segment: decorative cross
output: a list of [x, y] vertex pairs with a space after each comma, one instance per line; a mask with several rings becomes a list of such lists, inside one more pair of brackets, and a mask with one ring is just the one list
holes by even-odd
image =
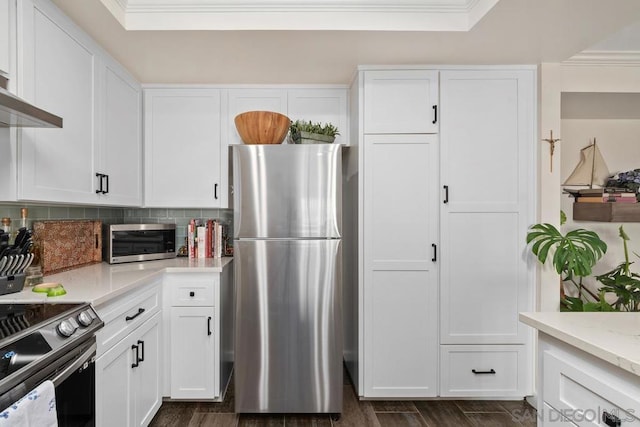
[[553, 136], [553, 132], [551, 129], [550, 134], [550, 138], [546, 139], [543, 139], [543, 141], [549, 142], [550, 146], [550, 172], [553, 172], [553, 156], [555, 148], [555, 143], [561, 140], [559, 139], [554, 139]]

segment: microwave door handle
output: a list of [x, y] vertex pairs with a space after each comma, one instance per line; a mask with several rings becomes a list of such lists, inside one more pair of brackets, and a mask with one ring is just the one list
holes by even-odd
[[61, 372], [55, 377], [51, 380], [56, 387], [63, 382], [78, 369], [81, 367], [95, 354], [97, 346], [96, 343], [93, 343], [90, 348], [86, 351], [80, 356], [70, 365]]

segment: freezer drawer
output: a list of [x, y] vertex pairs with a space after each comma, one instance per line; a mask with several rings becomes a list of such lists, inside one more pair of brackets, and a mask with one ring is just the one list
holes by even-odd
[[233, 186], [234, 232], [235, 238], [341, 238], [342, 165], [342, 153], [340, 145], [320, 144], [286, 145], [240, 145], [232, 147], [233, 165]]
[[235, 242], [236, 308], [235, 357], [235, 411], [241, 413], [340, 413], [342, 405], [342, 344], [340, 240], [240, 240]]

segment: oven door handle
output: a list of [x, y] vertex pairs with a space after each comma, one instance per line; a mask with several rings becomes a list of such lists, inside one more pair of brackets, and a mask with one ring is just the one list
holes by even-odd
[[74, 362], [53, 378], [51, 380], [56, 387], [63, 382], [78, 369], [91, 359], [95, 354], [97, 347], [96, 343], [93, 343], [87, 351], [86, 351], [74, 361]]

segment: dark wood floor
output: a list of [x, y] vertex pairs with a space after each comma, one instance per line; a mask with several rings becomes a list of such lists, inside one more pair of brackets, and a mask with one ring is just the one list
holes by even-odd
[[151, 427], [173, 427], [177, 426], [200, 427], [244, 427], [307, 426], [311, 427], [332, 426], [340, 426], [367, 427], [371, 426], [390, 427], [442, 427], [452, 426], [459, 427], [481, 426], [486, 427], [520, 426], [536, 427], [536, 411], [524, 401], [481, 401], [443, 400], [419, 401], [359, 401], [351, 384], [345, 380], [342, 415], [338, 421], [334, 421], [327, 415], [239, 415], [234, 413], [234, 397], [233, 386], [229, 390], [223, 403], [188, 402], [165, 402], [150, 424]]

